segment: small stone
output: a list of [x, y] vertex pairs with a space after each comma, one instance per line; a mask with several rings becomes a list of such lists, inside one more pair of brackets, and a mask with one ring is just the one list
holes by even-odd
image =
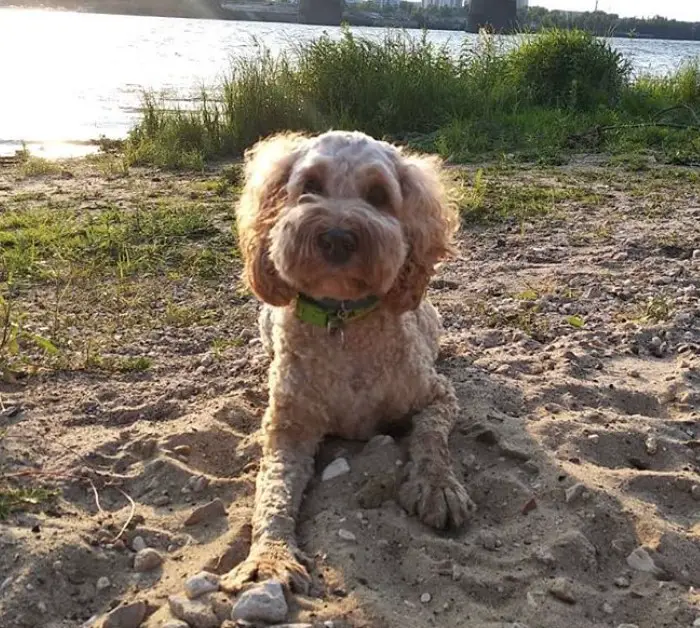
[[145, 602], [140, 601], [122, 606], [116, 608], [107, 615], [103, 623], [103, 628], [138, 628], [144, 620], [147, 611], [147, 607]]
[[657, 575], [661, 574], [661, 569], [656, 565], [647, 550], [643, 547], [637, 547], [627, 558], [627, 563], [631, 568], [641, 572], [650, 573]]
[[152, 548], [146, 548], [136, 553], [134, 560], [134, 570], [138, 572], [145, 572], [153, 570], [159, 567], [163, 563], [163, 559], [160, 553], [156, 550]]
[[631, 584], [629, 579], [625, 576], [621, 576], [619, 577], [614, 579], [614, 583], [616, 587], [621, 588], [629, 588], [630, 584]]
[[344, 529], [341, 528], [338, 532], [338, 536], [343, 540], [351, 542], [355, 542], [356, 538], [355, 534], [348, 530]]
[[6, 577], [0, 585], [0, 594], [2, 593], [9, 588], [13, 581], [12, 577]]
[[700, 485], [697, 485], [697, 484], [692, 486], [691, 491], [691, 495], [694, 500], [699, 501], [700, 501]]
[[611, 615], [614, 613], [614, 609], [612, 605], [608, 602], [604, 602], [602, 606], [602, 611], [607, 615]]
[[649, 455], [655, 455], [658, 450], [658, 440], [653, 435], [649, 435], [645, 441], [645, 449]]
[[185, 592], [188, 598], [193, 599], [205, 594], [217, 591], [219, 587], [219, 577], [215, 574], [205, 572], [201, 572], [187, 579], [184, 584]]
[[565, 499], [566, 503], [571, 503], [577, 500], [582, 497], [586, 490], [586, 486], [582, 483], [578, 483], [570, 487], [565, 490]]
[[155, 507], [162, 507], [167, 506], [170, 502], [170, 497], [166, 495], [161, 495], [156, 497], [155, 497], [152, 502]]
[[191, 600], [182, 596], [169, 596], [168, 601], [171, 613], [177, 618], [187, 623], [190, 628], [219, 628], [220, 622], [209, 605], [197, 600]]
[[363, 453], [366, 453], [371, 450], [383, 447], [389, 446], [395, 443], [394, 438], [389, 435], [378, 435], [370, 439], [367, 443], [363, 449]]
[[189, 625], [185, 622], [181, 620], [177, 619], [172, 619], [163, 624], [162, 624], [161, 628], [189, 628]]
[[[700, 617], [696, 618], [693, 624], [693, 628], [700, 628]], [[698, 256], [699, 257], [700, 259], [700, 256]]]
[[197, 493], [204, 491], [208, 487], [209, 483], [209, 478], [202, 475], [191, 477], [188, 482], [188, 487], [192, 492]]
[[571, 604], [575, 604], [577, 600], [574, 593], [572, 584], [566, 579], [562, 577], [557, 577], [549, 587], [549, 591], [552, 596], [564, 602]]
[[693, 251], [692, 255], [692, 259], [695, 260], [700, 260], [700, 249], [697, 249]]
[[141, 536], [137, 536], [132, 539], [131, 545], [132, 549], [136, 552], [142, 551], [148, 547], [144, 540]]
[[232, 610], [232, 619], [254, 622], [278, 623], [284, 620], [288, 612], [288, 608], [281, 583], [271, 580], [247, 590], [241, 594]]
[[481, 544], [486, 550], [491, 551], [495, 551], [499, 546], [498, 538], [495, 533], [489, 530], [482, 530], [479, 535]]
[[350, 466], [345, 458], [339, 457], [332, 462], [323, 470], [321, 479], [325, 482], [348, 473], [350, 472]]
[[432, 597], [430, 593], [426, 592], [421, 595], [420, 599], [421, 603], [427, 604], [428, 603], [432, 600]]
[[639, 626], [635, 624], [623, 623], [625, 624], [620, 624], [616, 627], [619, 628], [639, 628]]
[[537, 508], [538, 507], [536, 499], [533, 497], [523, 506], [521, 511], [523, 515], [526, 515]]
[[188, 457], [191, 453], [191, 447], [187, 445], [181, 445], [173, 448], [173, 453], [180, 456]]
[[104, 590], [109, 588], [111, 586], [111, 582], [109, 578], [105, 576], [98, 578], [96, 585], [96, 588], [98, 592], [100, 592]]
[[195, 508], [183, 524], [186, 526], [190, 526], [209, 521], [216, 518], [226, 515], [226, 510], [222, 501], [218, 497], [212, 501], [202, 506]]
[[48, 608], [45, 602], [41, 601], [40, 600], [37, 604], [37, 609], [38, 609], [40, 613], [45, 614], [48, 610]]

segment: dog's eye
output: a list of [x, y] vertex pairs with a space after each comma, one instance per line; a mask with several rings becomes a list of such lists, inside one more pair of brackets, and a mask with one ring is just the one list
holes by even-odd
[[317, 177], [312, 177], [307, 179], [302, 190], [302, 195], [323, 195], [324, 191], [323, 184]]
[[365, 199], [368, 203], [377, 208], [382, 208], [389, 205], [389, 196], [385, 187], [379, 184], [373, 184], [367, 191], [365, 195]]

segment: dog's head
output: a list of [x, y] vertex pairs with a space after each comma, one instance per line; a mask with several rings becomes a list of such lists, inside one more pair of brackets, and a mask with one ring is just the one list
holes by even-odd
[[416, 308], [423, 297], [436, 263], [451, 251], [451, 239], [457, 225], [456, 213], [447, 201], [440, 175], [440, 162], [434, 158], [407, 154], [395, 147], [360, 133], [334, 132], [314, 137], [290, 134], [278, 135], [257, 144], [246, 156], [246, 181], [237, 215], [240, 244], [245, 263], [245, 278], [252, 291], [262, 300], [276, 306], [286, 305], [300, 292], [318, 299], [357, 300], [372, 295], [379, 297], [392, 311], [401, 312]]

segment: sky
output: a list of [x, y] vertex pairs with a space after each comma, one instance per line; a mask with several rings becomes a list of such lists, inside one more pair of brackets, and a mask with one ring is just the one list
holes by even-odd
[[[675, 19], [700, 22], [700, 0], [598, 0], [598, 6], [599, 10], [618, 14], [622, 16], [634, 16], [647, 17], [659, 15]], [[551, 9], [580, 11], [585, 10], [592, 11], [595, 6], [596, 0], [530, 0], [530, 6], [541, 6]]]

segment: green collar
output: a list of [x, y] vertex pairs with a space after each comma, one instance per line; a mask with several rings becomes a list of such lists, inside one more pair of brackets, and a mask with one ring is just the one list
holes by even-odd
[[317, 300], [300, 293], [296, 299], [295, 313], [298, 319], [304, 322], [320, 327], [331, 329], [341, 328], [348, 323], [362, 318], [377, 308], [380, 300], [375, 296], [371, 296], [355, 301], [340, 301], [332, 299], [325, 299]]

